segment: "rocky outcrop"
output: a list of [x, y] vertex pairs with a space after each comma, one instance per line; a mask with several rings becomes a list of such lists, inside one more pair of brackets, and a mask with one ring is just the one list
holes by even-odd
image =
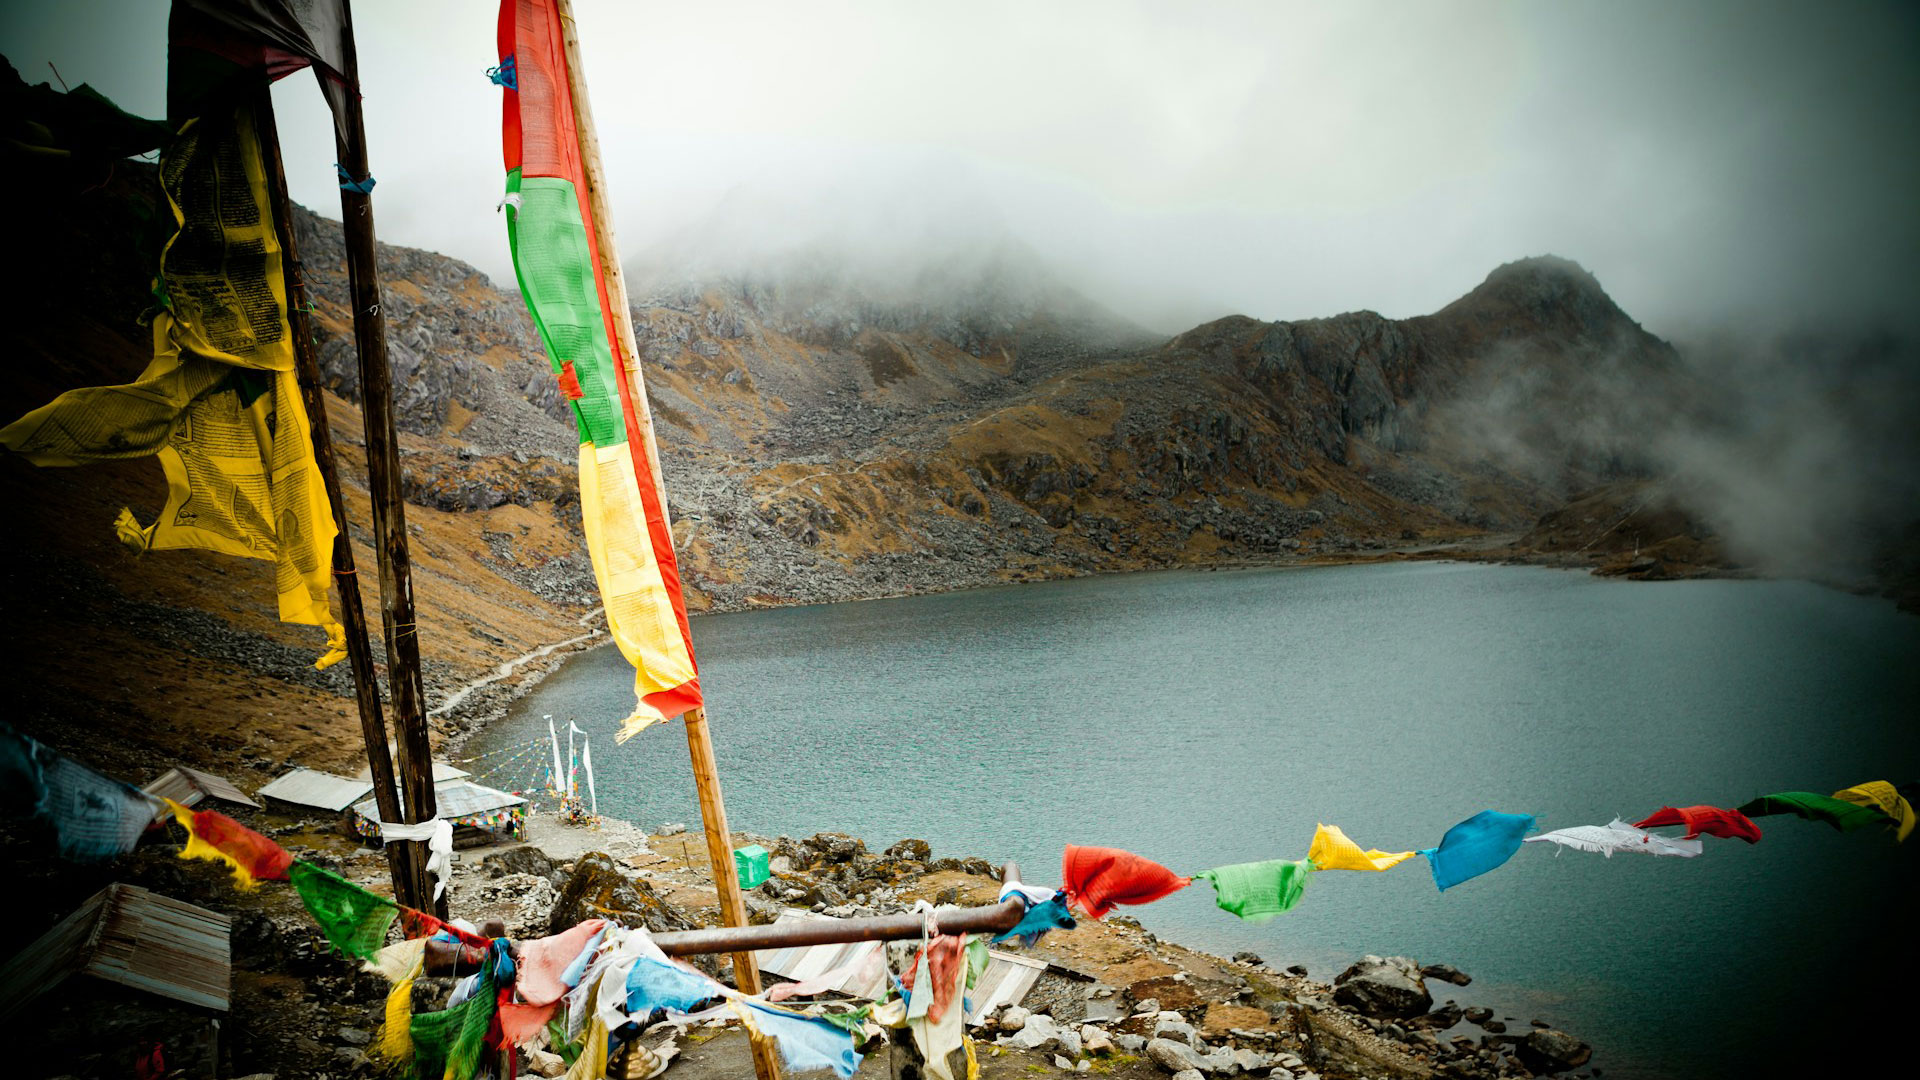
[[1395, 1018], [1416, 1016], [1425, 1013], [1433, 1003], [1419, 968], [1414, 962], [1404, 957], [1383, 958], [1370, 955], [1355, 963], [1335, 979], [1335, 1001], [1367, 1016], [1378, 1018]]

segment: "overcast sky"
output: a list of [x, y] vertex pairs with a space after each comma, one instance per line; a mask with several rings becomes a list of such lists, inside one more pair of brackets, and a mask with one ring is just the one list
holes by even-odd
[[[1143, 323], [1169, 331], [1227, 312], [1291, 319], [1365, 308], [1400, 317], [1438, 309], [1508, 259], [1551, 252], [1585, 263], [1627, 311], [1658, 332], [1681, 335], [1710, 325], [1913, 318], [1920, 277], [1920, 5], [1840, 2], [1336, 3], [726, 2], [575, 0], [625, 257], [697, 252], [709, 270], [749, 267], [822, 244], [859, 259], [937, 258], [974, 238], [1018, 237], [1085, 292]], [[363, 0], [356, 12], [381, 239], [454, 254], [511, 283], [500, 199], [499, 93], [482, 74], [494, 61], [495, 4], [482, 0]], [[0, 48], [30, 81], [88, 82], [135, 113], [164, 112], [165, 0], [10, 0], [0, 11]], [[275, 89], [294, 197], [337, 217], [330, 129], [310, 75]]]

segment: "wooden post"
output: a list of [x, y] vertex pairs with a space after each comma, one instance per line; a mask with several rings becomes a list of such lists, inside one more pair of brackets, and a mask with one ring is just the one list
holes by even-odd
[[[620, 355], [622, 372], [634, 396], [638, 431], [628, 431], [628, 439], [642, 438], [663, 518], [668, 514], [668, 503], [655, 434], [651, 422], [623, 274], [620, 264], [605, 176], [585, 81], [577, 26], [569, 0], [556, 0], [567, 66], [569, 84], [589, 208], [592, 214], [599, 260], [618, 339], [614, 344]], [[686, 712], [684, 721], [722, 923], [730, 928], [747, 926], [747, 913], [733, 866], [731, 842], [715, 760], [703, 707]], [[761, 988], [756, 960], [750, 950], [731, 954], [736, 987], [745, 994], [758, 994]], [[775, 1048], [758, 1039], [751, 1042], [756, 1073], [760, 1080], [777, 1080], [781, 1073]]]
[[[401, 486], [384, 320], [381, 309], [371, 194], [341, 186], [341, 200], [352, 307], [360, 372], [372, 516], [381, 588], [383, 625], [401, 786], [401, 823], [416, 823], [432, 819], [436, 812], [411, 581], [406, 521]], [[350, 3], [343, 1], [343, 73], [352, 89], [345, 96], [344, 134], [336, 129], [337, 164], [357, 183], [370, 179]], [[433, 891], [424, 869], [424, 843], [412, 840], [404, 844], [421, 868], [414, 889], [421, 902], [410, 905], [446, 918], [445, 900], [432, 901]]]
[[[355, 565], [312, 331], [308, 297], [303, 278], [270, 92], [264, 84], [256, 91], [252, 112], [266, 167], [266, 175], [282, 256], [297, 374], [310, 426], [316, 464], [322, 474], [337, 532], [332, 551], [332, 570], [340, 599], [343, 630], [377, 805], [383, 821], [400, 821], [401, 809]], [[410, 865], [424, 853], [417, 845], [385, 845], [397, 901], [417, 909], [432, 897], [411, 895], [412, 883], [424, 873], [424, 865]]]

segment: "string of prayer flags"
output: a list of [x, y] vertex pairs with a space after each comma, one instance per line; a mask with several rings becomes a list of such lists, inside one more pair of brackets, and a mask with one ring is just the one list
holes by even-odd
[[1160, 864], [1140, 856], [1115, 848], [1067, 845], [1063, 852], [1062, 886], [1069, 902], [1096, 920], [1101, 919], [1118, 904], [1138, 905], [1153, 902], [1191, 884], [1192, 878], [1177, 875]]
[[513, 259], [524, 300], [546, 347], [561, 394], [571, 402], [580, 437], [579, 471], [582, 523], [612, 638], [635, 671], [636, 706], [615, 737], [621, 742], [653, 723], [678, 717], [702, 702], [673, 541], [657, 480], [655, 454], [648, 448], [645, 391], [616, 319], [615, 290], [603, 270], [613, 253], [601, 253], [578, 139], [561, 18], [555, 0], [501, 0], [497, 36], [500, 67], [515, 70], [514, 85], [503, 85], [503, 156], [506, 173], [505, 213]]
[[1363, 850], [1338, 827], [1318, 824], [1307, 857], [1317, 870], [1341, 869], [1345, 870], [1381, 872], [1414, 857], [1417, 852], [1411, 851], [1388, 853], [1373, 849]]
[[1249, 922], [1263, 923], [1298, 906], [1315, 866], [1310, 859], [1295, 860], [1271, 860], [1230, 865], [1201, 871], [1194, 877], [1208, 879], [1214, 887], [1217, 906]]
[[1757, 825], [1739, 811], [1703, 805], [1679, 808], [1664, 806], [1653, 815], [1633, 824], [1640, 829], [1667, 826], [1685, 826], [1684, 839], [1693, 839], [1702, 833], [1721, 838], [1739, 838], [1751, 844], [1759, 842], [1762, 834]]
[[1835, 799], [1863, 806], [1876, 807], [1895, 823], [1897, 830], [1897, 840], [1902, 843], [1914, 829], [1916, 821], [1914, 808], [1895, 786], [1883, 779], [1855, 785], [1832, 793]]
[[1518, 851], [1525, 835], [1535, 827], [1535, 816], [1517, 815], [1486, 810], [1448, 829], [1438, 847], [1417, 852], [1428, 858], [1435, 885], [1442, 891], [1497, 868]]
[[1758, 797], [1738, 807], [1738, 811], [1750, 818], [1786, 814], [1793, 814], [1807, 820], [1824, 822], [1841, 832], [1849, 832], [1867, 824], [1892, 822], [1889, 816], [1876, 805], [1863, 805], [1812, 792], [1788, 791]]
[[1616, 818], [1607, 826], [1578, 826], [1524, 837], [1522, 842], [1549, 842], [1565, 847], [1610, 857], [1615, 851], [1691, 858], [1702, 854], [1703, 843], [1696, 839], [1677, 839], [1651, 833]]
[[245, 891], [256, 888], [258, 880], [287, 880], [293, 856], [269, 838], [242, 825], [223, 814], [209, 810], [195, 812], [169, 798], [165, 802], [176, 822], [187, 832], [187, 843], [178, 855], [183, 859], [204, 859], [226, 863], [232, 870], [237, 886]]
[[365, 960], [372, 958], [383, 946], [388, 932], [400, 910], [394, 902], [370, 892], [325, 869], [303, 860], [295, 860], [289, 870], [289, 879], [307, 909], [331, 944], [343, 953]]

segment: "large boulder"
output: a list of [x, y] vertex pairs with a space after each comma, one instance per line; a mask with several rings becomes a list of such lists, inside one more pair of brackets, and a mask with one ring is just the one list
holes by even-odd
[[1536, 1029], [1518, 1042], [1517, 1051], [1522, 1062], [1536, 1074], [1561, 1072], [1584, 1064], [1590, 1059], [1592, 1051], [1589, 1045], [1566, 1033], [1553, 1029]]
[[1043, 1053], [1058, 1053], [1077, 1058], [1082, 1050], [1081, 1036], [1074, 1030], [1063, 1028], [1044, 1013], [1031, 1013], [1018, 1031], [999, 1040], [999, 1044], [1019, 1049], [1037, 1051]]
[[1146, 1043], [1146, 1057], [1164, 1071], [1175, 1074], [1191, 1069], [1213, 1072], [1213, 1064], [1185, 1043], [1163, 1038], [1155, 1038]]
[[1368, 955], [1350, 967], [1335, 979], [1335, 1001], [1368, 1017], [1381, 1018], [1402, 1018], [1425, 1014], [1433, 1003], [1417, 964], [1405, 957], [1384, 958]]
[[698, 928], [698, 924], [672, 905], [646, 882], [626, 877], [608, 855], [594, 851], [576, 859], [574, 870], [564, 883], [551, 911], [547, 933], [558, 934], [586, 919], [605, 917], [628, 927], [644, 926], [655, 933]]

